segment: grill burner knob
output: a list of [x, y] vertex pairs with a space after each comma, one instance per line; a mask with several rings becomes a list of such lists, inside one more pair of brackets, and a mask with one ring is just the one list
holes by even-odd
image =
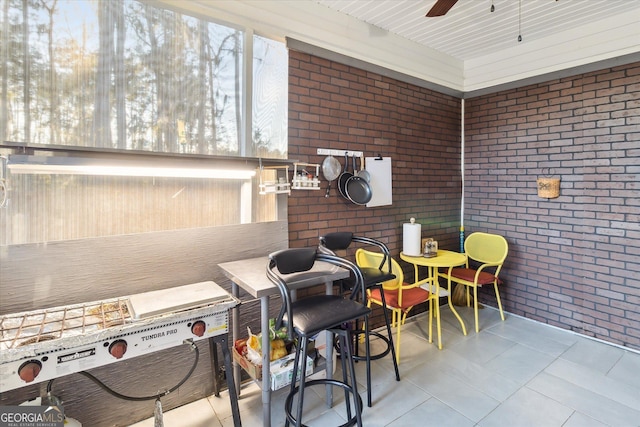
[[126, 352], [127, 348], [127, 344], [125, 340], [115, 340], [109, 347], [109, 353], [114, 357], [117, 359], [121, 359]]
[[199, 320], [199, 321], [194, 322], [191, 328], [191, 332], [195, 335], [201, 338], [204, 334], [206, 329], [206, 325], [204, 321]]
[[35, 360], [31, 360], [24, 363], [19, 367], [18, 372], [19, 377], [24, 381], [28, 383], [33, 381], [38, 375], [42, 369], [42, 365], [40, 361]]

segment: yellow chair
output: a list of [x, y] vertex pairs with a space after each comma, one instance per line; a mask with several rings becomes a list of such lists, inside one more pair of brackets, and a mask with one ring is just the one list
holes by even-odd
[[[477, 289], [483, 285], [493, 284], [497, 301], [502, 321], [505, 319], [498, 289], [498, 285], [503, 282], [499, 279], [499, 274], [508, 253], [508, 244], [505, 238], [499, 235], [480, 232], [474, 232], [467, 237], [464, 244], [465, 253], [467, 257], [466, 266], [452, 269], [451, 274], [451, 281], [455, 283], [459, 283], [466, 286], [467, 307], [470, 305], [469, 288], [473, 288], [473, 293], [475, 324], [476, 332], [479, 332], [478, 310]], [[469, 259], [480, 265], [474, 268], [470, 268]], [[447, 277], [445, 273], [440, 273], [440, 277]]]
[[[395, 278], [381, 283], [382, 287], [367, 289], [367, 305], [370, 309], [372, 302], [381, 306], [385, 306], [382, 300], [381, 289], [383, 289], [386, 306], [392, 313], [392, 327], [396, 327], [396, 355], [398, 364], [400, 360], [400, 349], [401, 327], [405, 322], [408, 313], [415, 305], [429, 301], [429, 312], [432, 313], [434, 299], [438, 305], [438, 303], [436, 295], [420, 287], [420, 283], [410, 284], [404, 282], [404, 277], [402, 269], [395, 259], [391, 258], [391, 270]], [[373, 252], [363, 249], [357, 249], [355, 256], [356, 264], [361, 268], [373, 267], [378, 268], [384, 260], [384, 254], [377, 252]], [[429, 336], [431, 340], [431, 317], [430, 315], [429, 330]], [[440, 310], [435, 310], [436, 316]]]

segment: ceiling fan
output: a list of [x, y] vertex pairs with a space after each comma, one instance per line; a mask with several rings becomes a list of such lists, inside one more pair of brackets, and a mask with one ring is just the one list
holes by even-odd
[[425, 17], [436, 17], [445, 15], [457, 2], [459, 0], [437, 0], [436, 2], [428, 12]]

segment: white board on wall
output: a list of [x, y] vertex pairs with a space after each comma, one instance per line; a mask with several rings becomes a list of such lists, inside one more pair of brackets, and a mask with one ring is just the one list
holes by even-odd
[[372, 192], [372, 199], [365, 205], [368, 207], [383, 206], [392, 204], [392, 182], [391, 161], [391, 157], [365, 157], [365, 167], [371, 176], [370, 185]]

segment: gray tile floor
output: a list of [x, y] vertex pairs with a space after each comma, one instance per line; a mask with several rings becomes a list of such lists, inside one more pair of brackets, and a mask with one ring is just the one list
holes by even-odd
[[[427, 316], [423, 314], [410, 319], [402, 329], [400, 382], [395, 381], [390, 357], [373, 362], [373, 406], [364, 408], [363, 419], [365, 427], [437, 426], [522, 427], [594, 427], [599, 426], [640, 427], [640, 354], [508, 314], [503, 323], [495, 309], [487, 308], [480, 310], [481, 333], [474, 332], [472, 309], [458, 308], [470, 332], [465, 337], [449, 308], [443, 308], [443, 350], [427, 340]], [[164, 427], [233, 426], [227, 395], [225, 391], [220, 397], [210, 397], [164, 413]], [[335, 426], [343, 423], [341, 393], [336, 392], [334, 409], [328, 409], [319, 393], [324, 393], [324, 388], [315, 386], [305, 397], [306, 425], [317, 427]], [[243, 426], [262, 426], [261, 392], [254, 383], [246, 383], [242, 388], [240, 402]], [[287, 388], [274, 393], [272, 397], [272, 426], [284, 426], [283, 404]], [[364, 363], [357, 363], [359, 391], [365, 401]], [[153, 418], [132, 425], [136, 427], [154, 427]]]

